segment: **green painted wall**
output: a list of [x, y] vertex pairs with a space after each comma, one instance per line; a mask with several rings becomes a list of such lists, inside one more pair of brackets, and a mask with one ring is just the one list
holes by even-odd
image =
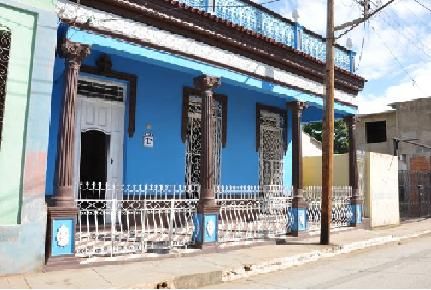
[[42, 9], [53, 10], [56, 2], [56, 0], [21, 0], [21, 2], [27, 5], [31, 5]]
[[[29, 95], [32, 66], [36, 21], [36, 15], [26, 11], [2, 4], [0, 4], [0, 24], [9, 27], [12, 33], [9, 67], [8, 72], [6, 90], [6, 96], [2, 143], [0, 151], [0, 225], [15, 224], [19, 223], [19, 212], [21, 200], [22, 188], [22, 178], [23, 156], [25, 129], [26, 114]], [[28, 2], [40, 2], [41, 5], [47, 5], [48, 1], [33, 0]]]

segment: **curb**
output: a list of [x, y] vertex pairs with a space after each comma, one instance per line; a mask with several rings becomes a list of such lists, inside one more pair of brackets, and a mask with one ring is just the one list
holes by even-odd
[[390, 235], [342, 245], [335, 245], [331, 248], [322, 250], [317, 250], [293, 256], [279, 258], [252, 265], [243, 265], [232, 269], [220, 271], [215, 271], [204, 273], [199, 273], [174, 277], [171, 279], [157, 283], [135, 286], [133, 287], [140, 287], [160, 289], [191, 288], [199, 288], [224, 282], [231, 281], [271, 272], [282, 270], [320, 260], [320, 259], [333, 257], [344, 254], [350, 253], [358, 250], [399, 242], [405, 240], [416, 238], [426, 235], [431, 234], [431, 230], [425, 230], [417, 233], [400, 236]]

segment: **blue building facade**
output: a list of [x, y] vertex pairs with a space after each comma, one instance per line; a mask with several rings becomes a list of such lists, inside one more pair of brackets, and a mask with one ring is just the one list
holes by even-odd
[[[284, 150], [281, 159], [283, 164], [282, 183], [287, 186], [292, 184], [291, 172], [292, 154], [290, 143], [292, 138], [290, 115], [286, 103], [294, 101], [308, 102], [309, 107], [303, 113], [302, 122], [319, 121], [322, 117], [322, 86], [315, 81], [280, 70], [274, 72], [274, 67], [252, 59], [247, 59], [237, 54], [168, 32], [162, 28], [156, 29], [142, 22], [124, 23], [127, 19], [108, 19], [113, 17], [82, 6], [77, 10], [82, 12], [77, 21], [88, 22], [93, 29], [78, 25], [64, 25], [64, 37], [71, 41], [87, 44], [91, 47], [91, 54], [83, 60], [83, 65], [95, 68], [94, 73], [80, 72], [80, 78], [89, 77], [96, 81], [123, 82], [129, 91], [131, 85], [125, 81], [97, 73], [97, 62], [101, 56], [107, 56], [111, 64], [110, 71], [136, 76], [136, 98], [134, 123], [135, 131], [128, 135], [130, 101], [125, 93], [124, 105], [125, 109], [121, 117], [123, 125], [122, 182], [126, 184], [184, 184], [186, 171], [186, 157], [187, 145], [184, 139], [184, 97], [184, 90], [193, 87], [193, 78], [202, 74], [220, 77], [222, 83], [214, 92], [226, 97], [225, 121], [224, 143], [220, 151], [220, 173], [219, 184], [241, 185], [246, 184], [259, 184], [259, 144], [261, 140], [257, 140], [256, 104], [268, 106], [286, 112], [281, 126]], [[65, 59], [57, 55], [55, 68], [50, 135], [50, 148], [48, 164], [47, 195], [52, 195], [54, 191], [55, 162], [58, 145], [58, 127], [62, 106], [62, 96], [64, 92], [64, 79]], [[340, 91], [340, 102], [336, 102], [336, 118], [356, 113], [356, 107], [350, 102], [354, 96], [351, 89], [346, 92]], [[125, 40], [131, 37], [126, 33], [115, 39], [111, 29], [125, 24], [124, 30], [133, 28], [135, 33], [141, 29], [143, 34], [151, 32], [152, 36]], [[67, 2], [59, 2], [65, 23], [69, 21], [67, 13], [72, 13], [76, 10], [74, 4]], [[153, 134], [153, 144], [151, 148], [145, 147], [143, 140], [146, 133]], [[166, 42], [165, 50], [153, 46], [163, 44], [158, 37], [171, 37], [171, 43]], [[216, 57], [207, 57], [206, 62], [202, 55], [206, 50]], [[105, 34], [99, 32], [98, 22], [106, 29]], [[188, 51], [204, 50], [195, 54], [195, 59]], [[224, 62], [223, 57], [231, 57], [232, 63]], [[240, 65], [234, 65], [237, 60], [245, 62]], [[188, 42], [189, 49], [180, 46]], [[179, 51], [172, 51], [175, 46]]]
[[[85, 182], [115, 185], [125, 187], [155, 184], [189, 186], [200, 185], [204, 175], [208, 177], [207, 183], [212, 185], [293, 187], [297, 191], [302, 188], [301, 175], [300, 124], [304, 122], [321, 121], [322, 117], [324, 86], [324, 39], [299, 25], [249, 1], [241, 1], [241, 6], [249, 8], [238, 13], [217, 8], [233, 4], [221, 2], [216, 6], [201, 2], [185, 3], [152, 0], [145, 3], [106, 1], [77, 1], [60, 0], [57, 4], [57, 11], [60, 21], [57, 52], [55, 61], [46, 185], [46, 195], [54, 202], [48, 211], [48, 237], [52, 247], [48, 246], [48, 257], [73, 255], [73, 246], [65, 253], [61, 245], [70, 245], [65, 241], [74, 240], [74, 226], [76, 219], [74, 200], [108, 200], [108, 189], [86, 192], [80, 189]], [[354, 74], [354, 52], [336, 45], [335, 118], [342, 118], [356, 114], [354, 98], [364, 85], [364, 79]], [[215, 210], [208, 204], [199, 208], [196, 222], [206, 233], [195, 232], [196, 236], [214, 238], [214, 226], [218, 230]], [[296, 231], [300, 231], [298, 222], [305, 211], [301, 203], [294, 200]], [[195, 83], [198, 79], [216, 81], [203, 89]], [[211, 151], [203, 140], [210, 135]], [[111, 200], [121, 199], [122, 192], [116, 196], [110, 196]], [[210, 125], [203, 125], [205, 114]], [[207, 105], [211, 107], [211, 113], [204, 112]], [[203, 98], [210, 95], [212, 104]], [[211, 166], [203, 171], [203, 165]], [[115, 213], [109, 219], [115, 219]]]

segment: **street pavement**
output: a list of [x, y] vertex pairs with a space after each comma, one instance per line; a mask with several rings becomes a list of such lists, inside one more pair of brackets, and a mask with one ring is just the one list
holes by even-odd
[[[380, 246], [389, 247], [399, 242], [404, 243], [431, 234], [431, 219], [422, 219], [412, 222], [390, 227], [376, 229], [372, 230], [360, 229], [347, 230], [331, 234], [331, 245], [327, 246], [318, 245], [319, 237], [313, 236], [300, 240], [289, 238], [279, 245], [272, 244], [254, 245], [249, 247], [237, 249], [226, 249], [211, 253], [196, 251], [171, 253], [170, 255], [134, 258], [127, 261], [115, 258], [107, 265], [92, 263], [82, 268], [30, 273], [0, 277], [0, 288], [155, 288], [159, 287], [176, 288], [200, 288], [210, 285], [218, 285], [223, 282], [255, 277], [260, 274], [289, 269], [314, 269], [314, 263], [324, 263], [332, 258], [341, 261], [350, 253], [364, 249]], [[345, 277], [346, 273], [353, 276], [362, 274], [348, 265], [361, 264], [382, 267], [380, 271], [384, 271], [385, 266], [389, 269], [392, 262], [382, 257], [382, 262], [378, 258], [367, 261], [361, 260], [345, 265], [324, 268], [293, 280], [306, 280], [315, 285], [330, 287], [319, 283], [332, 280], [317, 279], [319, 271], [326, 272], [328, 277]], [[406, 274], [416, 270], [415, 265], [405, 264]], [[422, 269], [430, 269], [421, 264], [417, 273]], [[411, 279], [406, 279], [405, 283], [417, 278], [412, 274]], [[340, 286], [349, 285], [350, 278], [345, 283]], [[395, 249], [404, 249], [404, 244]], [[0, 267], [8, 266], [0, 262]], [[254, 283], [253, 288], [258, 287], [259, 284]], [[402, 260], [395, 260], [398, 265]], [[301, 275], [301, 271], [297, 271], [297, 275]], [[387, 260], [387, 265], [381, 264]], [[423, 257], [430, 257], [423, 253]]]
[[237, 289], [264, 288], [380, 288], [431, 288], [431, 236], [427, 236], [416, 239], [376, 248], [363, 250], [348, 254], [323, 260], [313, 263], [275, 272], [210, 286], [205, 288], [233, 288]]

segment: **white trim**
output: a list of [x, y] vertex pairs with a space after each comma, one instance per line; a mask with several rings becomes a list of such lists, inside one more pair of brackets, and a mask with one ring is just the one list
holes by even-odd
[[[171, 50], [178, 51], [217, 63], [221, 64], [228, 64], [234, 68], [256, 74], [262, 77], [268, 77], [291, 86], [295, 86], [319, 95], [325, 95], [325, 87], [322, 83], [316, 82], [295, 74], [265, 64], [219, 48], [188, 38], [151, 26], [133, 21], [113, 14], [83, 6], [78, 7], [73, 3], [67, 0], [58, 0], [56, 7], [59, 18], [71, 20], [77, 23], [85, 23], [90, 19], [93, 26], [106, 30], [122, 34], [132, 38], [136, 38], [148, 43], [160, 46], [165, 47]], [[340, 90], [335, 90], [335, 98], [344, 102], [350, 103], [354, 106], [355, 96]]]

